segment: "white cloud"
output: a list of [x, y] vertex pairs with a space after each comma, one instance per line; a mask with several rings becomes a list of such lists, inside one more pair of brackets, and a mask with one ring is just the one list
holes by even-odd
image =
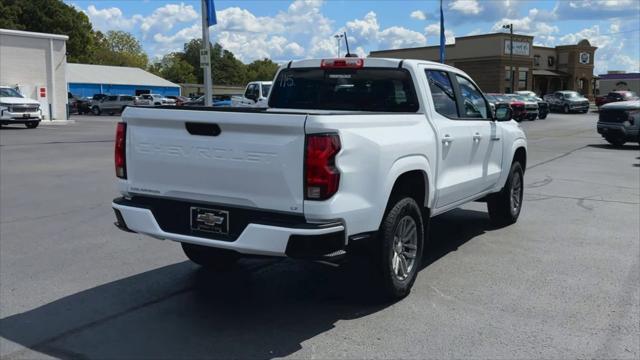
[[[427, 26], [424, 30], [427, 36], [427, 37], [432, 36], [434, 37], [434, 44], [440, 44], [440, 23], [435, 23]], [[445, 44], [455, 44], [455, 35], [453, 31], [445, 29]]]
[[426, 16], [424, 12], [420, 10], [416, 10], [412, 12], [411, 11], [410, 17], [413, 19], [422, 20], [426, 20], [427, 17]]
[[378, 34], [379, 44], [381, 48], [392, 49], [423, 46], [426, 45], [426, 37], [422, 34], [415, 31], [404, 28], [403, 27], [393, 26], [382, 31]]
[[477, 0], [456, 0], [449, 4], [449, 8], [450, 10], [459, 12], [466, 15], [476, 15], [480, 13], [483, 9]]
[[147, 34], [153, 31], [160, 31], [165, 32], [173, 29], [176, 24], [183, 23], [191, 23], [200, 18], [199, 13], [195, 11], [192, 5], [186, 5], [183, 3], [178, 4], [168, 4], [154, 10], [150, 16], [146, 17], [141, 17], [141, 23], [140, 28], [143, 34], [143, 38], [146, 38]]
[[98, 9], [93, 5], [89, 5], [85, 13], [89, 18], [95, 28], [102, 31], [106, 31], [115, 29], [126, 30], [124, 31], [130, 30], [143, 18], [137, 14], [130, 18], [125, 17], [120, 9], [116, 7]]

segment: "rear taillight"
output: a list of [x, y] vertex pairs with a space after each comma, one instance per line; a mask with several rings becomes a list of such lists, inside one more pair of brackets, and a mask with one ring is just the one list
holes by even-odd
[[339, 59], [323, 59], [321, 62], [321, 68], [325, 69], [340, 68], [362, 68], [364, 64], [364, 60], [361, 58], [343, 58]]
[[305, 165], [305, 199], [310, 200], [325, 200], [334, 195], [337, 191], [339, 186], [340, 174], [335, 165], [335, 157], [341, 148], [340, 137], [336, 134], [315, 134], [306, 136]]
[[122, 122], [117, 123], [115, 145], [115, 150], [114, 155], [116, 176], [119, 178], [125, 179], [127, 178], [126, 169], [126, 123]]

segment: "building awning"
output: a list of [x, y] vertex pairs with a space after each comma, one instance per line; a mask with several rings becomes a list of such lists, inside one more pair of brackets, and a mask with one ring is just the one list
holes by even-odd
[[171, 82], [139, 68], [87, 64], [67, 63], [67, 82], [77, 84], [100, 84], [123, 85], [146, 86], [169, 87], [179, 87], [179, 85]]
[[540, 69], [534, 69], [532, 72], [534, 76], [548, 76], [561, 77], [565, 77], [568, 75], [566, 74], [558, 73], [553, 71]]

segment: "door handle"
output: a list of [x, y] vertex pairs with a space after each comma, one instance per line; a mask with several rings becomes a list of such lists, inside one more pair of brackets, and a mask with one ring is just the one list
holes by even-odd
[[450, 144], [449, 143], [453, 142], [454, 139], [449, 134], [445, 134], [442, 139], [442, 143], [446, 145]]
[[473, 136], [473, 140], [476, 141], [480, 141], [482, 139], [482, 135], [481, 137], [480, 133], [475, 133]]

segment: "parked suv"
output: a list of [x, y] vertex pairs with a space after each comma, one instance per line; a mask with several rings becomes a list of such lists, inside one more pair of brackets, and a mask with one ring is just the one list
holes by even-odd
[[0, 125], [15, 124], [24, 124], [28, 128], [36, 128], [42, 119], [42, 113], [40, 109], [40, 103], [37, 101], [32, 99], [26, 98], [16, 90], [10, 87], [0, 86]]
[[163, 96], [158, 94], [141, 94], [135, 102], [135, 105], [140, 106], [152, 106], [171, 105], [176, 105], [176, 100], [169, 98]]
[[589, 109], [589, 101], [576, 91], [556, 91], [555, 93], [544, 96], [544, 100], [548, 102], [551, 111], [561, 111], [565, 113], [576, 112], [587, 113]]
[[134, 105], [134, 96], [128, 95], [108, 95], [104, 97], [100, 101], [93, 104], [91, 110], [94, 115], [99, 115], [104, 112], [108, 113], [110, 115], [123, 112], [126, 107]]

